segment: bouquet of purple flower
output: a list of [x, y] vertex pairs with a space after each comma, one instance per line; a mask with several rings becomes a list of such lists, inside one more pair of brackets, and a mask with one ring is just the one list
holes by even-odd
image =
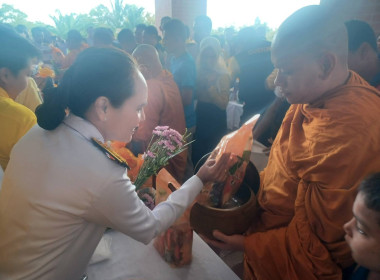
[[143, 156], [144, 160], [143, 164], [134, 183], [136, 190], [139, 190], [146, 180], [153, 175], [156, 175], [159, 170], [163, 167], [167, 165], [170, 159], [174, 157], [186, 149], [191, 142], [187, 143], [187, 139], [190, 135], [190, 133], [186, 131], [183, 136], [175, 130], [171, 129], [167, 126], [157, 126], [153, 131], [153, 135], [151, 140], [146, 151]]

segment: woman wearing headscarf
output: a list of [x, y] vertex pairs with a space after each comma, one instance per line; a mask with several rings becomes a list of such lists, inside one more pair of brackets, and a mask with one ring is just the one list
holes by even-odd
[[196, 164], [202, 156], [212, 151], [227, 131], [226, 118], [226, 109], [229, 99], [230, 77], [222, 55], [222, 49], [219, 41], [213, 37], [205, 37], [200, 44], [200, 52], [197, 61], [197, 77], [196, 90], [198, 101], [196, 110], [197, 118], [197, 130], [195, 134], [196, 141], [193, 144], [193, 163]]

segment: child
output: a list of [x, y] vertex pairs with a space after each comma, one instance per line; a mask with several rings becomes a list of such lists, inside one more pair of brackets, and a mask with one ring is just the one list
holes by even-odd
[[346, 234], [345, 238], [349, 245], [352, 251], [352, 255], [357, 264], [360, 265], [355, 271], [352, 277], [353, 280], [358, 279], [380, 279], [380, 173], [376, 173], [364, 179], [359, 188], [359, 192], [353, 206], [353, 218], [347, 223], [344, 226]]

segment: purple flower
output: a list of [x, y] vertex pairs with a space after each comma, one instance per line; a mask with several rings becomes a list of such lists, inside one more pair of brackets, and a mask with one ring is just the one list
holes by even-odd
[[147, 152], [143, 154], [143, 159], [145, 160], [149, 157], [153, 159], [156, 157], [152, 152], [148, 150]]
[[171, 151], [172, 153], [175, 149], [175, 145], [174, 147], [170, 142], [171, 141], [165, 140], [164, 143], [165, 147]]
[[164, 135], [163, 134], [163, 132], [159, 130], [153, 130], [153, 135], [160, 136]]
[[164, 131], [169, 129], [169, 126], [159, 126], [155, 127], [155, 130]]
[[152, 157], [150, 158], [155, 158], [155, 156], [152, 152], [148, 150], [147, 152], [147, 156]]

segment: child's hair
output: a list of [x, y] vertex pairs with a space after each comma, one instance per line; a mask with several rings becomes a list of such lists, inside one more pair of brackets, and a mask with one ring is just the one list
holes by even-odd
[[21, 36], [14, 30], [5, 25], [0, 24], [0, 39], [1, 37], [0, 46], [0, 68], [6, 68], [10, 70], [14, 75], [18, 75], [19, 71], [27, 67], [29, 59], [31, 59], [39, 56], [40, 54], [38, 49], [26, 39]]
[[183, 22], [178, 19], [171, 19], [170, 21], [166, 22], [163, 28], [165, 32], [165, 34], [167, 34], [174, 37], [179, 39], [185, 42], [187, 38], [187, 34], [186, 27]]
[[[362, 182], [359, 188], [359, 192], [361, 192], [364, 196], [364, 201], [367, 208], [377, 212], [379, 212], [379, 218], [380, 216], [380, 172], [371, 175], [365, 178]], [[378, 220], [379, 226], [380, 224], [380, 217]]]
[[74, 114], [80, 117], [84, 118], [85, 114], [91, 105], [95, 102], [98, 97], [103, 96], [108, 98], [113, 107], [117, 108], [121, 106], [125, 100], [132, 96], [134, 89], [134, 78], [137, 72], [137, 66], [132, 58], [126, 53], [120, 50], [113, 48], [89, 48], [80, 53], [72, 66], [66, 71], [62, 80], [57, 88], [53, 88], [49, 91], [44, 93], [44, 103], [36, 109], [37, 121], [40, 127], [49, 130], [55, 129], [63, 120], [65, 116], [65, 109], [69, 109]]

